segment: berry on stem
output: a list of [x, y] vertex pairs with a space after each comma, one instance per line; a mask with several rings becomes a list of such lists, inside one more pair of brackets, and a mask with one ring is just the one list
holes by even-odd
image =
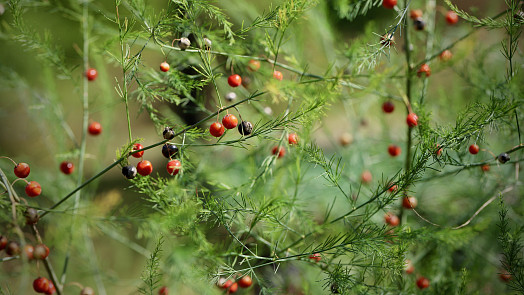
[[233, 283], [231, 280], [227, 280], [224, 278], [220, 278], [218, 282], [217, 281], [217, 286], [221, 288], [226, 289], [230, 287]]
[[393, 227], [398, 226], [400, 222], [400, 220], [398, 216], [394, 214], [390, 213], [386, 213], [384, 217], [385, 222], [389, 225]]
[[72, 174], [74, 170], [74, 164], [71, 162], [67, 161], [63, 161], [60, 165], [60, 168], [61, 172], [67, 175]]
[[32, 225], [37, 223], [39, 219], [39, 215], [37, 210], [33, 208], [27, 208], [25, 212], [24, 211], [24, 215], [26, 218], [26, 224]]
[[191, 44], [190, 40], [188, 38], [184, 37], [181, 37], [178, 43], [178, 47], [183, 51], [187, 49]]
[[416, 198], [411, 196], [412, 197], [404, 197], [403, 199], [402, 206], [407, 209], [412, 209], [416, 208], [417, 204], [417, 200]]
[[163, 138], [169, 140], [173, 139], [175, 137], [175, 133], [172, 128], [168, 127], [165, 127], [165, 128], [163, 132]]
[[297, 134], [295, 133], [290, 133], [288, 136], [288, 142], [290, 145], [294, 145], [298, 144], [298, 139], [299, 139]]
[[173, 144], [167, 144], [167, 143], [163, 145], [162, 149], [162, 153], [164, 157], [169, 159], [170, 158], [174, 155], [177, 154], [179, 150], [177, 146]]
[[164, 63], [163, 61], [160, 65], [160, 70], [163, 72], [168, 72], [170, 68], [170, 67], [169, 63], [168, 63], [164, 61]]
[[424, 289], [429, 287], [430, 283], [428, 279], [424, 277], [421, 277], [417, 279], [416, 284], [419, 289]]
[[169, 293], [169, 289], [165, 286], [164, 286], [160, 288], [158, 294], [161, 295], [168, 295]]
[[203, 38], [204, 48], [207, 50], [211, 49], [212, 45], [212, 41], [208, 38], [206, 37]]
[[224, 134], [225, 130], [224, 126], [220, 123], [219, 122], [215, 122], [210, 125], [209, 130], [210, 134], [215, 137], [220, 137]]
[[391, 185], [390, 183], [389, 187], [390, 186], [388, 189], [389, 192], [393, 192], [397, 190], [398, 186], [396, 185]]
[[252, 59], [248, 61], [248, 70], [255, 72], [259, 69], [261, 65], [260, 61]]
[[9, 256], [14, 256], [20, 254], [20, 247], [18, 243], [18, 242], [13, 241], [9, 241], [6, 246], [5, 251], [8, 257]]
[[0, 236], [0, 250], [2, 250], [6, 248], [8, 241], [6, 237], [4, 236]]
[[238, 289], [238, 285], [236, 282], [234, 283], [230, 286], [229, 287], [227, 290], [226, 294], [230, 294], [235, 293]]
[[131, 179], [135, 178], [136, 174], [137, 174], [137, 170], [135, 166], [129, 165], [122, 168], [122, 173], [127, 179]]
[[49, 286], [47, 291], [45, 291], [45, 294], [47, 295], [51, 295], [56, 293], [56, 289], [52, 281], [49, 281]]
[[228, 77], [228, 84], [232, 87], [237, 87], [241, 85], [242, 84], [242, 80], [241, 76], [237, 74], [233, 74]]
[[414, 26], [416, 30], [420, 31], [424, 30], [426, 24], [425, 24], [424, 20], [420, 17], [418, 18], [416, 18], [413, 22]]
[[33, 286], [34, 290], [38, 293], [43, 293], [47, 291], [49, 287], [49, 280], [45, 278], [41, 277], [39, 277], [33, 281]]
[[407, 274], [410, 274], [414, 272], [415, 268], [411, 261], [412, 260], [406, 260], [405, 264], [405, 268], [404, 269]]
[[372, 175], [370, 171], [366, 170], [362, 172], [361, 177], [361, 181], [366, 184], [371, 182], [372, 180]]
[[92, 68], [90, 68], [86, 71], [85, 75], [89, 82], [90, 81], [94, 81], [97, 77], [98, 74], [96, 69]]
[[283, 80], [283, 74], [279, 71], [275, 70], [273, 73], [273, 77], [278, 80], [281, 81]]
[[[133, 146], [132, 151], [134, 151], [139, 150], [145, 148], [139, 143], [135, 143]], [[132, 156], [136, 158], [141, 158], [143, 156], [144, 152], [145, 151], [142, 151], [138, 152], [132, 153]]]
[[439, 56], [440, 60], [445, 62], [450, 60], [453, 56], [452, 52], [449, 50], [444, 50], [444, 52], [443, 50]]
[[489, 164], [485, 164], [481, 166], [482, 171], [487, 172], [490, 170], [490, 166]]
[[38, 182], [34, 181], [31, 181], [26, 185], [25, 190], [26, 194], [30, 197], [35, 197], [41, 194], [42, 190], [40, 185]]
[[388, 9], [393, 9], [397, 4], [397, 0], [383, 0], [382, 6]]
[[99, 135], [102, 131], [102, 127], [100, 123], [98, 122], [92, 122], [88, 127], [88, 133], [92, 135]]
[[26, 163], [18, 163], [14, 168], [14, 173], [17, 177], [22, 178], [26, 178], [30, 173], [30, 168], [28, 164]]
[[277, 158], [281, 158], [285, 155], [286, 151], [284, 147], [282, 147], [274, 146], [272, 149], [272, 153], [273, 155], [277, 155]]
[[453, 25], [457, 23], [459, 19], [458, 15], [453, 11], [452, 12], [451, 10], [446, 13], [446, 21], [449, 25]]
[[510, 158], [509, 154], [506, 153], [502, 153], [497, 156], [498, 161], [503, 164], [509, 161], [510, 159]]
[[242, 288], [247, 288], [251, 286], [252, 284], [252, 280], [250, 276], [246, 275], [242, 277], [238, 280], [238, 285]]
[[319, 253], [313, 253], [315, 254], [311, 254], [309, 257], [309, 259], [314, 260], [316, 262], [320, 262], [321, 260], [321, 254]]
[[399, 146], [395, 145], [389, 145], [388, 148], [388, 154], [389, 152], [390, 156], [395, 157], [401, 154], [401, 148]]
[[499, 277], [502, 281], [507, 282], [511, 280], [512, 278], [511, 274], [507, 273], [508, 272], [504, 272], [499, 274]]
[[414, 127], [418, 125], [418, 116], [414, 113], [409, 113], [406, 119], [406, 121], [409, 127]]
[[29, 260], [33, 259], [34, 247], [32, 245], [26, 244], [24, 247], [24, 252], [28, 260]]
[[181, 166], [181, 162], [178, 160], [171, 160], [173, 161], [169, 161], [166, 167], [168, 174], [173, 175], [173, 176], [178, 174], [179, 171]]
[[238, 124], [238, 120], [234, 115], [230, 114], [228, 114], [224, 116], [222, 120], [222, 124], [225, 128], [230, 129], [236, 128]]
[[478, 153], [479, 151], [479, 146], [475, 144], [473, 144], [469, 146], [469, 152], [474, 155]]
[[418, 9], [415, 9], [410, 11], [410, 18], [414, 20], [418, 18], [420, 18], [424, 15], [423, 14], [422, 10]]
[[393, 103], [394, 102], [389, 101], [385, 101], [387, 102], [384, 102], [382, 106], [382, 110], [386, 113], [391, 113], [393, 112], [395, 107]]
[[422, 64], [418, 70], [417, 72], [417, 76], [420, 77], [421, 77], [423, 73], [426, 77], [429, 77], [431, 74], [431, 70], [428, 64]]
[[50, 250], [47, 246], [43, 244], [39, 244], [34, 247], [33, 257], [36, 259], [44, 260], [45, 259], [49, 256]]
[[235, 92], [230, 92], [225, 95], [225, 99], [229, 102], [231, 102], [235, 100], [236, 100], [237, 96]]
[[150, 161], [146, 160], [141, 160], [137, 165], [137, 170], [138, 174], [143, 175], [141, 176], [146, 176], [152, 173], [153, 169], [153, 167]]
[[253, 126], [251, 122], [246, 121], [242, 121], [238, 126], [238, 130], [241, 135], [246, 136], [251, 134], [253, 130]]

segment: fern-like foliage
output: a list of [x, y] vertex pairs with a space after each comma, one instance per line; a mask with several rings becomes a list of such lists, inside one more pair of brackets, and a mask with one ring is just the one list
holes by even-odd
[[142, 294], [147, 295], [151, 295], [155, 294], [155, 290], [158, 288], [162, 275], [160, 271], [160, 261], [161, 257], [162, 247], [164, 240], [163, 235], [157, 240], [156, 246], [147, 262], [146, 268], [143, 272], [141, 277], [145, 286], [139, 287], [138, 291]]

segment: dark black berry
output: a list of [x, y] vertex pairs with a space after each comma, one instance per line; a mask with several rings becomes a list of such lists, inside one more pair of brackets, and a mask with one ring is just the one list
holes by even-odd
[[501, 153], [497, 158], [499, 162], [503, 164], [509, 161], [510, 160], [510, 156], [506, 153]]
[[30, 225], [36, 224], [37, 223], [39, 219], [39, 215], [36, 209], [32, 208], [27, 208], [27, 209], [24, 214], [26, 218], [26, 223]]
[[415, 29], [419, 31], [424, 30], [426, 24], [425, 23], [423, 19], [419, 17], [414, 20], [414, 25]]
[[122, 168], [122, 173], [127, 179], [131, 179], [135, 178], [136, 174], [137, 174], [137, 170], [135, 166], [130, 165]]
[[253, 124], [247, 121], [242, 121], [238, 126], [238, 130], [240, 134], [245, 136], [251, 134], [253, 130]]
[[330, 288], [331, 289], [331, 293], [334, 294], [340, 294], [339, 291], [338, 285], [335, 283], [333, 283]]
[[178, 149], [179, 150], [177, 146], [173, 144], [165, 144], [162, 148], [162, 152], [163, 156], [169, 159], [170, 158], [174, 155], [178, 153]]
[[175, 136], [175, 134], [172, 128], [168, 127], [165, 127], [164, 131], [163, 132], [163, 138], [169, 140], [173, 139]]

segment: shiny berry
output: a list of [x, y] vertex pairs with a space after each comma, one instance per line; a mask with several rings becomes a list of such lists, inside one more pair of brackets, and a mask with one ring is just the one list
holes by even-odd
[[272, 153], [273, 155], [277, 155], [278, 154], [277, 158], [282, 158], [285, 154], [286, 152], [284, 148], [285, 147], [280, 147], [276, 146], [272, 148]]
[[225, 130], [224, 126], [220, 123], [219, 122], [215, 122], [210, 125], [209, 130], [210, 134], [215, 137], [219, 137], [223, 135], [225, 131]]
[[163, 61], [160, 65], [160, 70], [163, 72], [168, 72], [170, 68], [170, 67], [169, 63], [168, 63], [164, 61], [164, 63]]
[[175, 137], [175, 133], [172, 128], [168, 127], [165, 127], [165, 128], [163, 132], [163, 138], [169, 140], [173, 139]]
[[511, 280], [512, 278], [511, 274], [510, 274], [506, 272], [502, 273], [501, 274], [500, 272], [499, 277], [502, 281], [507, 282]]
[[225, 95], [225, 99], [230, 102], [234, 101], [234, 99], [235, 101], [237, 97], [236, 93], [232, 92], [230, 92]]
[[510, 160], [510, 156], [506, 153], [502, 153], [497, 156], [498, 161], [503, 164], [509, 161]]
[[153, 169], [153, 167], [150, 161], [146, 160], [141, 160], [137, 165], [137, 170], [138, 174], [143, 175], [141, 176], [146, 176], [152, 173]]
[[180, 39], [178, 43], [178, 47], [182, 50], [186, 50], [191, 44], [190, 40], [188, 39], [189, 38], [184, 37], [180, 38]]
[[421, 278], [417, 279], [416, 284], [419, 289], [424, 289], [429, 287], [430, 283], [428, 279], [424, 277], [419, 277]]
[[169, 293], [169, 289], [165, 286], [164, 286], [160, 288], [158, 294], [161, 295], [168, 295]]
[[88, 127], [88, 133], [92, 135], [99, 135], [102, 131], [102, 127], [100, 123], [98, 122], [92, 122]]
[[230, 114], [228, 114], [224, 116], [222, 120], [222, 124], [225, 128], [230, 129], [236, 128], [238, 124], [238, 120], [234, 115]]
[[74, 164], [71, 162], [67, 161], [63, 161], [60, 165], [60, 168], [61, 172], [67, 175], [73, 173], [74, 169]]
[[14, 241], [9, 241], [6, 246], [5, 251], [8, 257], [9, 256], [14, 256], [20, 254], [21, 249], [18, 243]]
[[41, 277], [38, 277], [38, 278], [34, 280], [33, 285], [34, 290], [38, 293], [43, 293], [47, 291], [49, 287], [49, 280], [45, 278]]
[[288, 142], [290, 145], [294, 145], [298, 144], [298, 135], [295, 133], [290, 133], [288, 136]]
[[33, 208], [27, 208], [25, 212], [24, 211], [24, 215], [26, 219], [26, 224], [32, 225], [37, 223], [39, 219], [39, 215], [37, 210]]
[[390, 192], [395, 192], [397, 190], [398, 186], [396, 185], [391, 185], [390, 183], [388, 190]]
[[389, 145], [388, 148], [388, 154], [389, 152], [390, 156], [395, 157], [401, 154], [401, 148], [399, 146], [395, 145]]
[[453, 56], [452, 52], [449, 50], [444, 50], [444, 52], [443, 50], [439, 56], [440, 60], [444, 61], [445, 62], [450, 60]]
[[48, 290], [44, 293], [47, 295], [51, 295], [56, 293], [56, 289], [53, 283], [51, 282], [53, 281], [49, 281], [49, 286]]
[[393, 9], [397, 4], [397, 0], [383, 0], [382, 6], [388, 9]]
[[[139, 150], [144, 148], [143, 145], [139, 144], [140, 143], [135, 143], [133, 146], [132, 151], [134, 151]], [[136, 153], [131, 152], [133, 157], [137, 158], [141, 158], [143, 156], [144, 152], [145, 151], [142, 151], [138, 152], [134, 152]]]
[[181, 162], [178, 160], [171, 160], [173, 161], [169, 161], [166, 167], [168, 174], [173, 175], [173, 176], [178, 174], [179, 171], [181, 166]]
[[260, 61], [251, 59], [248, 63], [248, 70], [255, 72], [258, 71], [261, 65]]
[[394, 214], [390, 213], [386, 213], [384, 217], [385, 222], [389, 225], [393, 227], [398, 226], [400, 222], [400, 220], [398, 216]]
[[25, 245], [24, 248], [24, 253], [29, 260], [33, 259], [33, 257], [34, 247], [31, 245]]
[[136, 174], [137, 174], [137, 170], [135, 166], [129, 165], [122, 168], [122, 173], [127, 179], [131, 179], [135, 178]]
[[98, 74], [96, 69], [92, 68], [91, 68], [86, 71], [85, 75], [89, 82], [90, 81], [94, 81], [96, 79]]
[[372, 180], [372, 175], [370, 171], [366, 170], [362, 172], [361, 177], [361, 181], [364, 183], [370, 183]]
[[315, 254], [311, 254], [309, 257], [309, 259], [314, 260], [316, 262], [320, 262], [321, 260], [321, 254], [319, 253], [313, 253]]
[[251, 134], [253, 130], [253, 126], [251, 122], [246, 121], [242, 121], [238, 126], [238, 130], [241, 135], [246, 136]]
[[47, 246], [43, 244], [39, 244], [34, 247], [33, 257], [36, 259], [44, 260], [45, 259], [49, 256], [50, 250]]
[[0, 250], [2, 250], [6, 248], [8, 241], [6, 237], [4, 236], [0, 236]]
[[172, 156], [177, 154], [179, 150], [177, 146], [173, 144], [167, 144], [167, 143], [163, 145], [162, 149], [162, 153], [165, 158], [171, 158]]
[[482, 171], [487, 172], [490, 170], [490, 166], [489, 164], [485, 164], [481, 166]]
[[226, 294], [230, 294], [235, 293], [238, 289], [238, 285], [236, 282], [232, 284], [227, 290]]
[[382, 110], [386, 113], [391, 113], [393, 112], [395, 107], [393, 103], [394, 102], [389, 101], [385, 101], [387, 102], [384, 102], [382, 106]]
[[446, 21], [449, 25], [453, 25], [457, 23], [459, 19], [458, 15], [453, 11], [448, 11], [446, 14]]
[[410, 11], [410, 18], [414, 20], [418, 18], [420, 18], [424, 15], [423, 14], [422, 10], [418, 9], [415, 9]]
[[21, 178], [25, 178], [29, 175], [30, 171], [30, 168], [28, 164], [26, 163], [18, 163], [14, 168], [14, 173], [17, 177]]
[[411, 209], [416, 208], [417, 204], [417, 199], [414, 197], [404, 197], [402, 202], [402, 206], [407, 209]]
[[237, 74], [234, 74], [228, 77], [228, 84], [232, 87], [237, 87], [241, 85], [242, 84], [242, 80], [241, 76]]
[[474, 155], [478, 153], [479, 151], [479, 146], [475, 144], [473, 144], [469, 146], [469, 152]]
[[31, 181], [26, 185], [25, 190], [26, 194], [30, 197], [35, 197], [41, 194], [42, 190], [40, 185], [38, 182], [34, 181]]
[[86, 288], [83, 288], [80, 294], [81, 295], [95, 295], [95, 293], [93, 289], [89, 287], [84, 287]]
[[283, 75], [280, 71], [276, 71], [276, 69], [273, 73], [273, 77], [278, 80], [281, 81], [283, 80]]
[[226, 278], [219, 278], [221, 279], [217, 282], [217, 286], [221, 288], [226, 289], [230, 287], [233, 283], [233, 281], [229, 280], [224, 279]]
[[419, 17], [420, 18], [416, 18], [413, 22], [415, 29], [419, 31], [424, 30], [426, 24], [425, 23], [423, 19]]
[[247, 288], [251, 286], [252, 284], [252, 280], [250, 276], [247, 275], [242, 277], [238, 280], [238, 285], [242, 288]]
[[431, 75], [431, 70], [428, 64], [422, 64], [418, 70], [417, 72], [417, 76], [420, 77], [424, 74], [427, 78], [428, 77]]
[[414, 127], [418, 125], [418, 117], [417, 115], [413, 113], [409, 113], [406, 119], [406, 121], [409, 127]]

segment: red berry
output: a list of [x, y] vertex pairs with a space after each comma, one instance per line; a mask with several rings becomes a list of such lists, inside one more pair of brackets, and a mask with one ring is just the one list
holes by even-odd
[[25, 245], [24, 248], [24, 252], [26, 256], [29, 260], [33, 259], [34, 247], [31, 245]]
[[[144, 148], [143, 145], [139, 144], [140, 143], [135, 143], [133, 146], [133, 151], [142, 149]], [[145, 151], [139, 151], [141, 152], [132, 153], [132, 156], [136, 158], [141, 158], [143, 156], [144, 152]]]
[[383, 4], [382, 2], [383, 7], [384, 7], [388, 9], [393, 9], [397, 4], [397, 0], [383, 0]]
[[442, 148], [439, 148], [439, 144], [436, 144], [436, 148], [439, 150], [436, 151], [436, 155], [439, 156], [440, 156], [443, 150]]
[[49, 256], [50, 250], [47, 246], [43, 244], [39, 244], [34, 247], [33, 257], [36, 259], [44, 260], [45, 259]]
[[383, 103], [382, 108], [385, 113], [391, 113], [393, 112], [395, 107], [393, 103], [394, 102], [388, 101], [387, 101]]
[[14, 173], [17, 177], [21, 178], [25, 178], [29, 175], [30, 171], [30, 168], [28, 164], [26, 163], [18, 163], [14, 168]]
[[0, 250], [4, 250], [2, 249], [6, 248], [8, 241], [6, 237], [4, 236], [0, 236]]
[[92, 68], [89, 68], [86, 72], [85, 74], [88, 80], [89, 81], [93, 81], [97, 78], [97, 74], [98, 74], [96, 69]]
[[228, 114], [224, 116], [222, 120], [222, 124], [225, 128], [230, 129], [236, 128], [238, 124], [238, 120], [235, 116], [231, 114]]
[[446, 21], [449, 25], [453, 25], [457, 23], [459, 19], [458, 15], [453, 11], [448, 11], [446, 14]]
[[273, 73], [273, 77], [278, 80], [281, 81], [283, 80], [283, 75], [280, 71], [276, 71], [276, 69]]
[[409, 113], [406, 119], [406, 121], [409, 127], [414, 127], [418, 125], [418, 117], [417, 115], [413, 113]]
[[417, 72], [417, 76], [420, 77], [423, 75], [421, 74], [425, 74], [426, 77], [429, 77], [431, 74], [431, 70], [428, 64], [422, 64]]
[[169, 293], [169, 289], [165, 286], [164, 286], [160, 288], [158, 294], [161, 295], [168, 295]]
[[215, 137], [219, 137], [223, 135], [225, 131], [225, 130], [224, 126], [220, 123], [219, 122], [215, 122], [211, 124], [209, 130], [210, 134]]
[[42, 293], [46, 292], [49, 288], [49, 280], [45, 278], [41, 277], [38, 277], [38, 278], [34, 280], [33, 285], [34, 290], [38, 293]]
[[482, 171], [487, 172], [490, 170], [490, 166], [489, 164], [485, 164], [481, 166]]
[[319, 253], [313, 253], [315, 254], [311, 254], [309, 257], [309, 259], [314, 260], [316, 262], [322, 261], [321, 260], [321, 254]]
[[400, 155], [401, 151], [401, 148], [399, 146], [393, 145], [389, 145], [388, 148], [388, 152], [392, 157], [396, 157], [396, 156]]
[[391, 226], [394, 227], [399, 225], [400, 221], [399, 217], [391, 213], [386, 213], [384, 217], [386, 223]]
[[251, 286], [252, 284], [252, 280], [250, 276], [246, 275], [246, 276], [241, 277], [239, 281], [238, 279], [238, 285], [243, 288], [247, 288]]
[[74, 170], [74, 164], [68, 161], [63, 161], [60, 165], [60, 169], [63, 173], [67, 175], [71, 174]]
[[417, 204], [417, 199], [414, 197], [404, 197], [403, 199], [402, 206], [407, 209], [411, 209], [416, 208]]
[[221, 279], [217, 282], [217, 286], [221, 288], [226, 289], [230, 287], [233, 283], [231, 280], [227, 280], [224, 278], [219, 278]]
[[98, 135], [102, 132], [102, 128], [100, 123], [98, 122], [93, 122], [88, 126], [88, 130], [89, 134], [94, 135]]
[[394, 185], [390, 186], [388, 190], [389, 192], [393, 192], [397, 190], [398, 186], [397, 185]]
[[416, 284], [419, 289], [424, 289], [429, 287], [430, 283], [428, 279], [424, 277], [419, 277], [421, 278], [417, 279]]
[[469, 152], [474, 155], [478, 153], [479, 151], [479, 146], [475, 144], [473, 144], [469, 146]]
[[444, 50], [439, 56], [440, 60], [445, 61], [443, 62], [448, 61], [453, 57], [453, 56], [452, 52], [449, 50]]
[[418, 18], [420, 18], [424, 15], [423, 14], [422, 10], [418, 9], [415, 9], [410, 11], [410, 18], [414, 20]]
[[181, 166], [181, 162], [178, 160], [171, 160], [173, 161], [169, 161], [166, 168], [168, 173], [173, 176], [178, 174], [179, 171]]
[[146, 176], [152, 173], [153, 169], [153, 167], [150, 161], [145, 160], [141, 160], [137, 165], [137, 171], [140, 175], [145, 176]]
[[372, 180], [372, 175], [370, 171], [366, 170], [362, 172], [361, 177], [361, 181], [364, 183], [370, 183]]
[[260, 61], [251, 59], [248, 63], [248, 70], [253, 71], [253, 72], [258, 71], [258, 70], [260, 67], [261, 66]]
[[45, 294], [50, 295], [54, 294], [56, 293], [56, 289], [53, 283], [51, 282], [53, 281], [49, 281], [49, 287], [47, 291], [46, 290]]
[[278, 158], [282, 158], [285, 155], [286, 151], [283, 146], [279, 148], [278, 146], [274, 146], [272, 149], [272, 153], [273, 155], [277, 155], [278, 153]]
[[160, 70], [163, 72], [168, 72], [170, 68], [170, 65], [166, 62], [165, 61], [161, 63], [160, 66]]
[[35, 197], [41, 194], [42, 190], [40, 185], [38, 182], [34, 181], [31, 181], [26, 185], [25, 190], [26, 194], [30, 197]]
[[228, 80], [228, 84], [232, 87], [237, 87], [241, 85], [242, 84], [242, 80], [240, 75], [236, 74], [232, 74], [234, 75], [229, 76]]
[[410, 274], [414, 272], [415, 268], [411, 261], [410, 260], [406, 260], [405, 267], [404, 269], [407, 274]]
[[294, 145], [298, 144], [298, 135], [295, 133], [290, 133], [288, 136], [288, 142], [290, 145]]
[[225, 294], [230, 294], [235, 293], [238, 289], [238, 285], [237, 283], [233, 283], [227, 290], [227, 293]]
[[506, 272], [502, 273], [500, 273], [499, 276], [502, 281], [507, 282], [511, 280], [512, 278], [511, 274], [510, 274]]

